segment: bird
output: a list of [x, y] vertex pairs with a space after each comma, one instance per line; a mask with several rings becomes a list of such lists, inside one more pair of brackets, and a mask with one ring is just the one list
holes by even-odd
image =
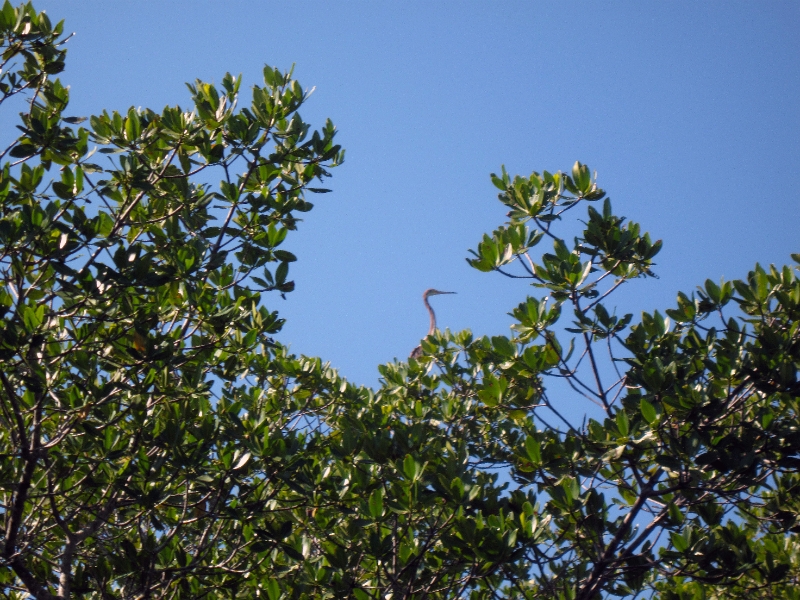
[[[433, 310], [429, 303], [428, 298], [433, 295], [454, 294], [457, 292], [449, 292], [441, 291], [431, 288], [422, 293], [423, 302], [429, 313], [430, 317], [430, 326], [427, 335], [430, 336], [436, 331], [436, 318]], [[420, 345], [412, 350], [410, 357], [417, 359], [422, 355], [422, 347]]]

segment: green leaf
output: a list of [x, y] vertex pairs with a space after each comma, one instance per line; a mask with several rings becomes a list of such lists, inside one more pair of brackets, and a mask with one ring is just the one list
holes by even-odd
[[719, 304], [721, 299], [721, 292], [720, 287], [715, 284], [711, 279], [707, 279], [705, 283], [705, 290], [709, 297], [715, 304]]
[[505, 191], [506, 187], [505, 182], [496, 175], [493, 172], [490, 176], [493, 184], [496, 188], [502, 191]]
[[417, 480], [421, 471], [421, 466], [410, 453], [404, 459], [403, 464], [403, 468], [406, 478], [413, 481]]
[[450, 490], [454, 497], [459, 501], [464, 497], [465, 491], [465, 487], [463, 481], [458, 477], [454, 477], [450, 484]]
[[382, 486], [373, 491], [369, 498], [369, 510], [372, 517], [377, 520], [383, 515], [383, 506], [384, 490]]
[[643, 397], [640, 401], [640, 408], [642, 415], [647, 423], [650, 424], [654, 423], [657, 419], [657, 415], [655, 407], [649, 402], [645, 399]]
[[539, 442], [532, 436], [527, 436], [525, 440], [525, 447], [526, 453], [528, 457], [533, 464], [537, 466], [541, 464], [541, 446]]
[[269, 600], [279, 600], [281, 596], [281, 590], [278, 581], [274, 579], [270, 579], [266, 584], [266, 589]]
[[235, 456], [234, 458], [235, 463], [232, 467], [233, 470], [238, 470], [245, 466], [250, 459], [251, 455], [248, 451], [239, 456], [238, 459]]
[[285, 282], [288, 275], [289, 267], [287, 262], [281, 262], [278, 266], [275, 273], [275, 279], [276, 283], [280, 285]]
[[96, 222], [95, 228], [97, 232], [100, 236], [105, 238], [109, 236], [114, 226], [114, 220], [109, 214], [101, 210], [95, 220]]
[[141, 133], [141, 126], [139, 116], [136, 110], [132, 106], [128, 112], [125, 124], [125, 138], [130, 142], [138, 139]]
[[72, 186], [68, 186], [63, 183], [55, 180], [52, 184], [53, 190], [59, 197], [66, 200], [72, 198], [74, 195]]
[[275, 257], [280, 261], [287, 262], [295, 262], [297, 259], [295, 255], [290, 252], [282, 250], [275, 250], [274, 253]]
[[98, 165], [93, 163], [81, 163], [81, 167], [84, 172], [88, 174], [95, 173], [99, 173], [104, 171], [104, 169]]
[[26, 327], [29, 332], [35, 331], [41, 324], [43, 322], [45, 309], [45, 305], [42, 304], [35, 307], [31, 306], [25, 306], [23, 310], [23, 321]]
[[572, 168], [572, 178], [577, 188], [584, 193], [588, 193], [591, 189], [591, 175], [587, 166], [576, 161]]
[[616, 417], [616, 421], [617, 425], [619, 431], [622, 436], [628, 436], [629, 432], [629, 420], [626, 412], [624, 409], [620, 409], [617, 413]]
[[492, 343], [496, 351], [499, 354], [507, 358], [512, 358], [516, 353], [516, 349], [506, 336], [495, 336], [491, 338]]
[[9, 152], [9, 156], [13, 158], [26, 158], [31, 156], [35, 154], [38, 150], [37, 146], [35, 146], [32, 144], [23, 142], [14, 146]]
[[685, 552], [689, 547], [689, 545], [685, 538], [680, 534], [676, 532], [670, 532], [670, 538], [672, 545], [680, 552]]

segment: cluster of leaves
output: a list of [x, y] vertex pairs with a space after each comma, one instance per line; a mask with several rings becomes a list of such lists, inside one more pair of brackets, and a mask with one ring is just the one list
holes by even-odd
[[[2, 99], [25, 99], [19, 135], [0, 155], [0, 506], [0, 594], [9, 599], [130, 598], [552, 598], [571, 600], [644, 594], [670, 599], [742, 597], [798, 598], [800, 571], [798, 384], [800, 287], [796, 268], [757, 268], [743, 281], [707, 283], [694, 295], [681, 294], [668, 314], [616, 315], [608, 299], [630, 279], [650, 277], [661, 243], [617, 215], [585, 165], [576, 162], [570, 173], [492, 176], [510, 218], [480, 242], [468, 262], [479, 270], [528, 280], [539, 293], [514, 307], [512, 335], [476, 339], [469, 333], [436, 332], [424, 340], [420, 357], [383, 366], [380, 389], [355, 388], [319, 359], [294, 357], [272, 338], [283, 321], [264, 306], [267, 292], [292, 292], [285, 239], [312, 205], [305, 198], [343, 157], [330, 123], [313, 132], [297, 112], [308, 96], [290, 74], [267, 68], [249, 107], [238, 109], [240, 79], [225, 75], [219, 88], [201, 81], [189, 86], [194, 107], [105, 113], [88, 121], [64, 115], [70, 94], [53, 75], [64, 68], [63, 30], [28, 4], [15, 8], [6, 1], [0, 13]], [[558, 233], [566, 211], [587, 206], [584, 228], [571, 244]], [[587, 419], [575, 424], [564, 407], [572, 397], [589, 401]], [[545, 239], [553, 251], [530, 254]], [[95, 145], [106, 163], [91, 162]]]
[[321, 365], [303, 368], [269, 337], [283, 325], [277, 314], [262, 305], [263, 292], [290, 293], [289, 264], [296, 258], [281, 246], [289, 232], [298, 226], [298, 214], [312, 209], [306, 193], [328, 191], [311, 186], [344, 158], [331, 123], [313, 133], [297, 112], [308, 96], [290, 74], [266, 67], [263, 87], [254, 87], [250, 107], [237, 109], [241, 79], [225, 75], [220, 89], [200, 81], [190, 86], [194, 109], [135, 110], [91, 117], [89, 130], [78, 126], [84, 119], [65, 116], [70, 91], [52, 76], [64, 67], [63, 28], [28, 4], [15, 8], [6, 1], [0, 12], [3, 100], [24, 101], [19, 136], [0, 155], [0, 351], [0, 509], [4, 523], [0, 538], [0, 588], [7, 598], [131, 597], [199, 597], [242, 586], [243, 576], [296, 563], [303, 555], [284, 542], [282, 510], [306, 501], [297, 491], [307, 459], [308, 426], [324, 394], [323, 383], [313, 398], [293, 397], [286, 391], [297, 380], [317, 376], [326, 384]]
[[[746, 281], [707, 283], [693, 296], [681, 294], [669, 317], [644, 313], [635, 325], [632, 315], [617, 316], [608, 305], [609, 296], [631, 279], [652, 277], [653, 260], [661, 246], [634, 224], [614, 215], [604, 192], [587, 179], [588, 168], [577, 163], [570, 174], [533, 174], [527, 178], [494, 177], [511, 218], [491, 236], [485, 236], [469, 261], [476, 268], [527, 279], [545, 295], [528, 298], [513, 310], [515, 335], [476, 339], [468, 333], [437, 333], [423, 341], [421, 358], [382, 366], [383, 387], [357, 404], [341, 403], [340, 417], [328, 416], [334, 453], [329, 473], [339, 477], [343, 502], [317, 512], [322, 554], [311, 559], [345, 574], [354, 597], [506, 597], [578, 599], [656, 594], [665, 598], [738, 597], [742, 595], [795, 598], [798, 580], [797, 470], [800, 447], [798, 392], [800, 283], [795, 269], [755, 269]], [[555, 232], [563, 213], [580, 203], [589, 203], [584, 229], [571, 246]], [[571, 397], [591, 401], [593, 419], [575, 424], [563, 408]], [[554, 247], [537, 261], [527, 251], [546, 236]], [[604, 201], [600, 211], [590, 203]]]
[[[798, 506], [796, 500], [800, 445], [798, 418], [800, 347], [800, 283], [796, 269], [757, 268], [743, 281], [707, 283], [694, 296], [678, 295], [678, 308], [666, 311], [675, 324], [655, 311], [631, 326], [633, 315], [618, 316], [606, 306], [609, 295], [632, 278], [652, 276], [652, 260], [661, 247], [636, 225], [614, 215], [607, 197], [600, 212], [590, 205], [584, 230], [571, 246], [555, 234], [554, 225], [576, 204], [603, 200], [606, 194], [589, 179], [587, 166], [576, 163], [570, 174], [534, 173], [529, 177], [492, 176], [503, 203], [510, 208], [509, 222], [482, 240], [469, 263], [477, 269], [529, 280], [546, 295], [528, 299], [513, 310], [515, 336], [468, 341], [448, 333], [423, 345], [441, 375], [424, 379], [456, 396], [460, 407], [477, 406], [462, 416], [477, 428], [470, 437], [480, 446], [471, 452], [483, 462], [509, 471], [518, 493], [535, 494], [534, 512], [549, 525], [532, 547], [518, 535], [520, 580], [505, 572], [506, 593], [526, 597], [590, 599], [605, 593], [627, 597], [651, 588], [666, 598], [737, 597], [745, 593], [776, 597], [797, 598]], [[565, 389], [592, 402], [602, 417], [572, 424], [563, 412]], [[543, 239], [551, 238], [554, 249], [536, 262], [528, 252]]]

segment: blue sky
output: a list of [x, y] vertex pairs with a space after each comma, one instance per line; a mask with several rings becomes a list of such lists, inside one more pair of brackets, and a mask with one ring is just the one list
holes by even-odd
[[266, 304], [288, 320], [280, 338], [298, 353], [321, 356], [354, 382], [375, 385], [378, 364], [406, 356], [428, 329], [420, 294], [430, 286], [459, 293], [434, 299], [440, 326], [494, 335], [508, 333], [508, 311], [537, 290], [498, 275], [477, 273], [466, 265], [467, 251], [505, 218], [488, 175], [505, 164], [510, 174], [569, 169], [576, 159], [589, 165], [612, 200], [615, 212], [637, 222], [665, 245], [657, 260], [658, 280], [636, 281], [616, 295], [618, 305], [627, 312], [671, 307], [678, 290], [690, 292], [707, 278], [743, 278], [756, 262], [786, 264], [800, 248], [800, 110], [800, 4], [793, 2], [548, 2], [269, 2], [38, 0], [34, 5], [78, 34], [69, 42], [68, 69], [60, 78], [72, 88], [71, 114], [80, 115], [138, 107], [188, 106], [189, 95], [183, 83], [198, 78], [219, 83], [225, 71], [244, 75], [244, 89], [259, 82], [264, 63], [286, 69], [296, 62], [295, 74], [304, 87], [317, 89], [300, 114], [317, 127], [329, 116], [337, 126], [348, 157], [329, 182], [335, 193], [308, 198], [317, 205], [285, 246], [300, 257], [290, 273], [298, 288], [284, 300], [270, 295]]

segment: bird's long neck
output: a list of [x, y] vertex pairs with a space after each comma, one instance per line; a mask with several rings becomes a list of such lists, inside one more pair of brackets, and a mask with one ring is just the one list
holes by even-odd
[[426, 295], [423, 299], [430, 316], [430, 327], [427, 335], [431, 335], [435, 332], [436, 328], [436, 321], [435, 314], [432, 308], [429, 303], [427, 296]]

